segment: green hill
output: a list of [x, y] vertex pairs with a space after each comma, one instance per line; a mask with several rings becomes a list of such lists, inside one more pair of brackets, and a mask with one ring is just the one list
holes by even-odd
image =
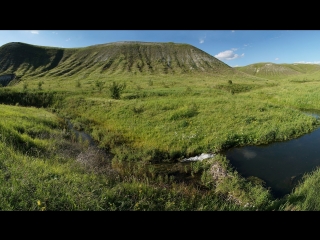
[[80, 48], [59, 48], [38, 46], [17, 42], [12, 42], [4, 45], [0, 47], [0, 75], [14, 73], [21, 76], [70, 76], [93, 72], [101, 74], [159, 74], [208, 73], [218, 73], [233, 72], [234, 69], [216, 58], [201, 50], [193, 46], [187, 44], [169, 43], [128, 42], [119, 42], [103, 44]]
[[277, 64], [268, 62], [264, 62], [262, 63], [256, 63], [241, 67], [235, 67], [235, 69], [254, 76], [271, 79], [279, 79], [291, 77], [300, 77], [304, 75], [308, 75], [318, 73], [320, 72], [320, 65], [316, 64], [304, 64], [300, 63], [288, 64]]

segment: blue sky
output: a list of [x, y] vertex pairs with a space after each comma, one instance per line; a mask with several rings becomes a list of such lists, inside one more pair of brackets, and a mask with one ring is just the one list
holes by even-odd
[[307, 63], [320, 64], [320, 30], [0, 30], [0, 46], [10, 42], [22, 42], [42, 46], [47, 46], [67, 48], [75, 48], [120, 41], [164, 42], [185, 43], [192, 45], [219, 59], [232, 67], [239, 66], [244, 66], [255, 63], [262, 62], [285, 63]]

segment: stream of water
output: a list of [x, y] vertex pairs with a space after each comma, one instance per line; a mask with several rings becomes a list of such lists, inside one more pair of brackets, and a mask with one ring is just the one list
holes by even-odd
[[[278, 198], [290, 193], [297, 184], [304, 174], [315, 170], [320, 164], [320, 127], [314, 131], [310, 133], [289, 141], [277, 142], [271, 144], [259, 146], [248, 146], [230, 149], [224, 153], [227, 158], [235, 169], [244, 177], [248, 177], [252, 176], [257, 177], [264, 181], [266, 187], [270, 188], [273, 195]], [[79, 131], [75, 129], [70, 121], [68, 121], [68, 127], [75, 133], [77, 138], [81, 137], [83, 140], [87, 140], [91, 146], [96, 144], [90, 135], [82, 131]], [[190, 162], [204, 159], [215, 156], [212, 154], [202, 154], [202, 155], [182, 160], [184, 162]], [[320, 113], [310, 112], [304, 112], [317, 118], [320, 118]]]
[[83, 131], [76, 130], [74, 126], [73, 125], [70, 120], [67, 120], [68, 128], [71, 132], [73, 132], [78, 140], [81, 139], [83, 141], [88, 141], [89, 145], [92, 146], [96, 146], [96, 144], [93, 138], [88, 134]]
[[[270, 187], [274, 196], [278, 198], [290, 193], [297, 184], [304, 174], [315, 170], [320, 164], [320, 127], [314, 131], [310, 133], [289, 141], [279, 142], [261, 146], [248, 146], [237, 148], [233, 148], [225, 152], [226, 157], [239, 173], [244, 177], [255, 176], [265, 181], [266, 187]], [[320, 114], [312, 112], [304, 112], [318, 118]]]

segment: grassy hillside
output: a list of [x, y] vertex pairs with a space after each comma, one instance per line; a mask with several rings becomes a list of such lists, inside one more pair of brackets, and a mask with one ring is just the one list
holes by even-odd
[[13, 73], [19, 76], [30, 75], [36, 75], [43, 72], [48, 71], [57, 66], [60, 61], [63, 54], [63, 50], [62, 49], [47, 47], [41, 47], [23, 43], [13, 42], [4, 45], [0, 47], [0, 74]]
[[316, 64], [297, 64], [299, 63], [291, 64], [285, 64], [265, 63], [256, 63], [245, 66], [241, 67], [234, 67], [238, 70], [254, 76], [270, 79], [287, 79], [285, 78], [298, 79], [304, 77], [308, 77], [308, 76], [312, 77], [316, 76], [316, 74], [320, 75], [320, 65]]
[[221, 61], [206, 53], [199, 49], [187, 44], [163, 43], [127, 42], [118, 42], [106, 44], [96, 45], [82, 48], [66, 49], [36, 46], [23, 43], [9, 43], [0, 47], [0, 74], [11, 73], [25, 77], [30, 76], [50, 76], [54, 77], [61, 76], [65, 77], [76, 76], [88, 77], [86, 75], [97, 74], [105, 75], [120, 74], [176, 74], [185, 73], [187, 74], [200, 72], [207, 73], [216, 73], [233, 72], [232, 68]]

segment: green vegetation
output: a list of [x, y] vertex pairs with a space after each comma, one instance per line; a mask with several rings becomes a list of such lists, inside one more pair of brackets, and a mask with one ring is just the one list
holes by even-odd
[[[119, 43], [93, 46], [80, 49], [63, 49], [31, 46], [19, 43], [12, 43], [0, 47], [0, 64], [0, 75], [13, 72], [22, 77], [21, 81], [0, 89], [0, 178], [1, 210], [67, 210], [148, 211], [153, 210], [164, 211], [177, 210], [212, 211], [319, 210], [320, 203], [316, 189], [320, 174], [318, 170], [305, 176], [293, 192], [282, 199], [274, 199], [260, 179], [240, 177], [221, 152], [231, 147], [263, 144], [295, 138], [316, 129], [319, 125], [319, 120], [303, 113], [299, 109], [320, 109], [320, 71], [316, 67], [292, 66], [280, 66], [291, 70], [281, 71], [280, 75], [254, 75], [240, 69], [235, 70], [216, 59], [187, 44], [134, 43], [126, 44]], [[68, 129], [68, 118], [76, 129], [89, 133], [98, 146], [91, 146]], [[210, 152], [215, 153], [215, 157], [201, 161], [189, 163], [179, 162], [184, 158]], [[29, 58], [20, 58], [16, 51], [24, 52]], [[300, 74], [290, 74], [294, 71]]]
[[123, 82], [123, 84], [117, 83], [113, 81], [109, 88], [109, 89], [111, 93], [111, 97], [114, 99], [120, 99], [120, 94], [122, 93], [126, 86]]
[[[0, 191], [2, 199], [0, 206], [1, 210], [59, 211], [66, 210], [107, 210], [111, 211], [118, 210], [247, 210], [260, 207], [268, 203], [269, 193], [260, 186], [248, 183], [230, 169], [224, 171], [228, 176], [225, 180], [219, 175], [215, 176], [218, 180], [210, 179], [209, 172], [215, 172], [212, 166], [227, 167], [226, 159], [222, 157], [213, 159], [188, 166], [187, 172], [194, 174], [202, 171], [203, 175], [198, 182], [206, 186], [206, 190], [199, 191], [195, 185], [177, 184], [173, 177], [169, 176], [152, 166], [140, 163], [125, 167], [118, 163], [113, 163], [101, 150], [90, 147], [84, 142], [75, 140], [65, 128], [64, 121], [48, 111], [41, 109], [2, 105], [1, 118], [6, 120], [0, 124], [0, 137]], [[231, 197], [229, 191], [235, 182], [237, 185]], [[230, 201], [223, 201], [229, 197]], [[248, 198], [246, 193], [250, 193]]]
[[301, 79], [307, 76], [312, 76], [313, 74], [318, 75], [320, 70], [320, 64], [303, 64], [299, 63], [291, 64], [286, 64], [264, 63], [257, 63], [241, 67], [236, 67], [235, 69], [239, 70], [248, 74], [253, 75], [259, 77], [278, 80], [284, 79], [290, 77], [297, 77], [297, 79]]

